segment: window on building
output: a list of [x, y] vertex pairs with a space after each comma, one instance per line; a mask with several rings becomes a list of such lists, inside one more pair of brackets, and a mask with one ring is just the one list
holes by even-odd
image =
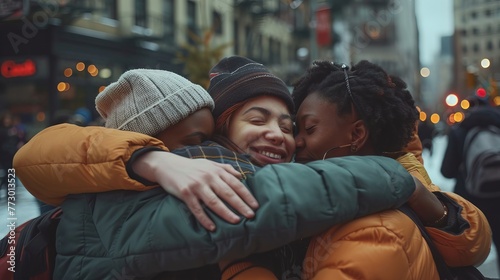
[[187, 21], [188, 29], [192, 31], [192, 32], [196, 32], [197, 31], [196, 24], [196, 2], [192, 0], [189, 0], [187, 4]]
[[490, 9], [486, 9], [484, 12], [484, 13], [486, 17], [490, 17], [491, 15], [491, 10]]
[[479, 33], [479, 31], [475, 26], [472, 31], [473, 35], [478, 35]]
[[465, 45], [463, 46], [462, 47], [462, 51], [465, 55], [466, 54], [468, 50], [466, 45]]
[[267, 58], [267, 62], [268, 60], [270, 64], [274, 64], [276, 62], [274, 62], [276, 55], [274, 45], [275, 45], [274, 40], [274, 39], [270, 37], [268, 41], [268, 45], [269, 49], [268, 53], [269, 55]]
[[117, 0], [106, 0], [102, 3], [104, 4], [103, 11], [103, 16], [112, 19], [118, 19], [117, 14]]
[[281, 43], [278, 41], [276, 41], [276, 47], [275, 45], [276, 51], [276, 62], [277, 64], [281, 64], [282, 60], [281, 62]]
[[467, 30], [466, 29], [462, 29], [461, 31], [461, 35], [464, 37], [468, 36], [467, 35]]
[[175, 31], [174, 0], [164, 0], [163, 3], [163, 13], [164, 31], [164, 35], [165, 39], [169, 42], [173, 42], [174, 41]]
[[261, 51], [263, 47], [263, 38], [262, 34], [258, 34], [256, 38], [256, 43], [254, 44], [256, 51], [255, 53], [254, 51], [254, 57], [256, 57], [256, 59], [262, 60], [264, 56], [263, 52]]
[[215, 33], [215, 34], [222, 35], [222, 18], [221, 14], [215, 11], [213, 11], [212, 16], [212, 23]]
[[487, 47], [486, 47], [488, 51], [494, 50], [493, 49], [493, 42], [492, 41], [488, 41], [487, 43]]
[[135, 0], [135, 25], [143, 27], [147, 27], [147, 13], [146, 0]]
[[244, 41], [246, 46], [245, 47], [247, 57], [252, 55], [252, 34], [251, 30], [252, 30], [250, 26], [246, 25], [244, 29], [245, 29], [244, 36], [245, 36], [245, 40]]
[[234, 28], [233, 31], [233, 45], [235, 53], [236, 54], [240, 54], [240, 46], [238, 38], [239, 30], [239, 20], [237, 19], [235, 19], [233, 23]]
[[476, 42], [473, 46], [473, 50], [475, 53], [479, 52], [479, 46]]
[[474, 11], [472, 12], [471, 13], [471, 17], [474, 21], [477, 17], [477, 13], [478, 12]]
[[486, 29], [486, 33], [489, 35], [490, 33], [491, 35], [493, 31], [491, 30], [493, 29], [491, 25], [488, 25]]

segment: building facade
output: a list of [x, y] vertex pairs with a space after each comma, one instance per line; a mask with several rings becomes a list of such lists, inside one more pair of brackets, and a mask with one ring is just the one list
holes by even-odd
[[247, 56], [267, 65], [281, 78], [286, 79], [292, 67], [298, 45], [293, 38], [294, 11], [289, 5], [278, 0], [259, 1], [251, 0], [115, 0], [31, 1], [13, 0], [11, 5], [2, 6], [0, 12], [0, 37], [2, 41], [0, 52], [2, 71], [0, 77], [0, 111], [8, 110], [20, 117], [30, 129], [32, 134], [53, 123], [58, 114], [71, 114], [79, 108], [88, 108], [93, 118], [99, 117], [94, 107], [95, 96], [106, 86], [117, 79], [126, 70], [134, 68], [151, 68], [169, 70], [186, 76], [183, 65], [176, 59], [184, 44], [195, 44], [192, 34], [200, 36], [207, 30], [214, 28], [213, 45], [230, 43], [223, 55], [237, 54]]
[[340, 40], [334, 47], [334, 57], [338, 60], [355, 63], [365, 59], [381, 66], [389, 73], [401, 77], [407, 84], [417, 103], [422, 101], [420, 90], [420, 68], [418, 44], [418, 31], [414, 1], [403, 1], [381, 0], [374, 1], [354, 0], [340, 6], [340, 10], [334, 18], [334, 29], [339, 36]]
[[454, 83], [458, 93], [463, 97], [470, 95], [479, 87], [483, 87], [487, 90], [489, 94], [497, 96], [499, 94], [493, 88], [500, 80], [500, 2], [488, 0], [454, 0], [455, 46], [455, 64], [454, 71], [456, 79]]

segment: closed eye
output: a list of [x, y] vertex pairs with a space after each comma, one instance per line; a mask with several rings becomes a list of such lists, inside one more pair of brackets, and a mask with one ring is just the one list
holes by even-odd
[[261, 125], [265, 124], [265, 120], [264, 120], [260, 118], [254, 118], [249, 120], [251, 124], [257, 125]]
[[305, 131], [309, 134], [313, 133], [315, 131], [316, 125], [312, 125], [314, 126], [307, 127], [306, 126]]
[[292, 133], [293, 129], [293, 127], [287, 126], [282, 126], [280, 127], [282, 131], [283, 132], [287, 134]]

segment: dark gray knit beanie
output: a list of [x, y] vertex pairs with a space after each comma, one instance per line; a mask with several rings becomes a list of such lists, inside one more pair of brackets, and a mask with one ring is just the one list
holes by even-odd
[[239, 56], [230, 56], [223, 59], [210, 70], [210, 84], [208, 90], [216, 105], [213, 113], [215, 120], [225, 111], [229, 108], [238, 103], [258, 96], [266, 95], [275, 96], [282, 99], [292, 113], [294, 110], [294, 104], [289, 89], [283, 81], [274, 75], [263, 65], [247, 58]]

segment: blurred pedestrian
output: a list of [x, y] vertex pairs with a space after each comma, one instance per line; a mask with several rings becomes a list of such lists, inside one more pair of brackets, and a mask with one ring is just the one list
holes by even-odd
[[[493, 240], [498, 252], [500, 244], [500, 219], [498, 219], [498, 213], [500, 213], [500, 198], [481, 198], [471, 194], [466, 188], [466, 181], [467, 175], [464, 164], [464, 146], [467, 132], [476, 127], [491, 125], [500, 128], [500, 109], [489, 104], [488, 99], [478, 97], [474, 95], [468, 98], [471, 106], [466, 115], [464, 121], [451, 127], [448, 136], [448, 143], [441, 166], [441, 172], [445, 177], [456, 179], [456, 183], [454, 188], [454, 192], [462, 196], [470, 201], [483, 211], [489, 222], [492, 230]], [[500, 271], [500, 258], [497, 258], [497, 266]]]
[[13, 163], [12, 164], [13, 158], [18, 149], [23, 146], [26, 140], [26, 133], [21, 126], [15, 124], [15, 117], [9, 112], [4, 112], [0, 118], [0, 169], [4, 170], [2, 173], [2, 178], [0, 182], [0, 190], [4, 188], [8, 189], [8, 170], [12, 169]]
[[434, 132], [436, 131], [434, 125], [427, 120], [423, 121], [419, 121], [418, 128], [418, 133], [419, 137], [421, 140], [423, 148], [428, 150], [430, 154], [430, 156], [432, 156], [432, 152], [433, 140], [436, 133]]

